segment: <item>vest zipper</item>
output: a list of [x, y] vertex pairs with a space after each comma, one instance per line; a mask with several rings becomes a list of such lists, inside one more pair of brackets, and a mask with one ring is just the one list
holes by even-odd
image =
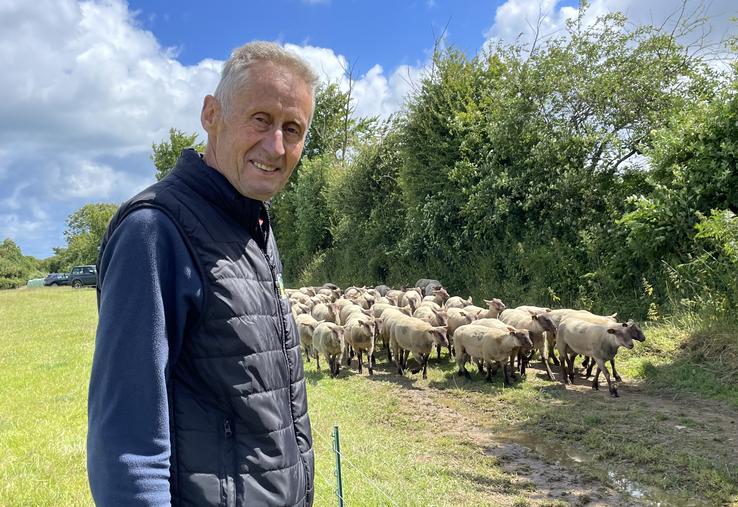
[[[283, 352], [288, 373], [289, 381], [289, 387], [291, 392], [292, 375], [288, 357], [286, 339], [287, 341], [286, 331], [284, 324], [284, 316], [281, 307], [281, 296], [277, 281], [276, 270], [265, 248], [262, 252], [269, 267], [272, 279], [276, 302]], [[307, 468], [307, 464], [303, 458], [297, 439], [297, 432], [295, 419], [292, 405], [293, 400], [290, 394], [290, 414], [292, 421], [293, 428], [295, 436], [295, 440], [298, 456], [303, 465], [305, 485], [305, 498], [307, 499], [308, 495], [309, 481], [310, 480]]]
[[225, 418], [223, 424], [223, 433], [225, 438], [224, 447], [224, 458], [228, 456], [232, 452], [231, 466], [229, 466], [226, 459], [224, 459], [225, 475], [225, 488], [226, 492], [225, 505], [227, 507], [231, 507], [236, 505], [238, 494], [237, 490], [238, 482], [235, 475], [237, 468], [233, 468], [236, 466], [236, 452], [235, 448], [231, 451], [229, 448], [229, 441], [233, 436], [233, 432], [230, 418]]

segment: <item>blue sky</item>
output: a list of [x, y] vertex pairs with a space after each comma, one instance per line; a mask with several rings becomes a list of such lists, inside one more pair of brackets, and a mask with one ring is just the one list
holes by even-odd
[[[42, 258], [52, 255], [52, 247], [65, 245], [63, 234], [67, 217], [84, 204], [95, 202], [120, 203], [154, 181], [154, 170], [149, 159], [152, 143], [165, 139], [170, 126], [204, 135], [198, 121], [203, 96], [214, 91], [222, 64], [233, 48], [253, 39], [274, 40], [301, 54], [325, 80], [347, 84], [343, 69], [353, 67], [356, 114], [383, 116], [398, 111], [427, 66], [436, 38], [445, 33], [444, 41], [474, 56], [488, 41], [531, 37], [531, 27], [541, 15], [543, 35], [561, 34], [566, 19], [577, 14], [578, 1], [536, 0], [416, 0], [408, 1], [312, 0], [186, 1], [141, 0], [1, 0], [0, 5], [0, 90], [4, 94], [0, 106], [0, 241], [11, 237], [25, 254]], [[661, 22], [681, 4], [676, 0], [591, 0], [590, 17], [617, 10], [623, 10], [634, 23]], [[738, 15], [735, 0], [711, 0], [701, 13], [709, 17], [712, 40], [737, 31], [729, 17]], [[689, 0], [688, 9], [699, 8], [699, 0]]]

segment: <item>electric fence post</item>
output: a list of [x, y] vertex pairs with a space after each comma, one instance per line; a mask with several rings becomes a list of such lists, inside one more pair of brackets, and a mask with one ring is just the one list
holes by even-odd
[[340, 444], [339, 429], [337, 425], [334, 425], [333, 432], [333, 448], [336, 458], [336, 469], [335, 473], [336, 477], [337, 485], [336, 493], [338, 498], [338, 506], [343, 507], [344, 504], [343, 499], [342, 483], [341, 466], [341, 457]]

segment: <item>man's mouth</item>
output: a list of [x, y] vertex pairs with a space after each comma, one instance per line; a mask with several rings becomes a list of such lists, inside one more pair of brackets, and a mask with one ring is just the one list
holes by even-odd
[[273, 166], [260, 162], [261, 161], [251, 160], [252, 164], [257, 168], [263, 171], [268, 172], [273, 172], [278, 170], [279, 168], [275, 166]]

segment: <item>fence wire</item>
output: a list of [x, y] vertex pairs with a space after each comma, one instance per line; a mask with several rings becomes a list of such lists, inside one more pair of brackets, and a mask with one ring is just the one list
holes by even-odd
[[[357, 465], [347, 458], [344, 451], [339, 452], [335, 450], [332, 441], [328, 442], [323, 436], [316, 432], [313, 432], [313, 436], [318, 438], [324, 446], [328, 448], [331, 453], [336, 453], [341, 457], [342, 463], [348, 465], [351, 469], [356, 471], [364, 480], [368, 484], [381, 494], [385, 498], [389, 501], [389, 505], [399, 507], [399, 505], [379, 486], [375, 480], [374, 480]], [[337, 495], [335, 486], [332, 487], [333, 493]], [[344, 503], [346, 503], [345, 498], [343, 498]], [[352, 483], [352, 489], [354, 487]]]

